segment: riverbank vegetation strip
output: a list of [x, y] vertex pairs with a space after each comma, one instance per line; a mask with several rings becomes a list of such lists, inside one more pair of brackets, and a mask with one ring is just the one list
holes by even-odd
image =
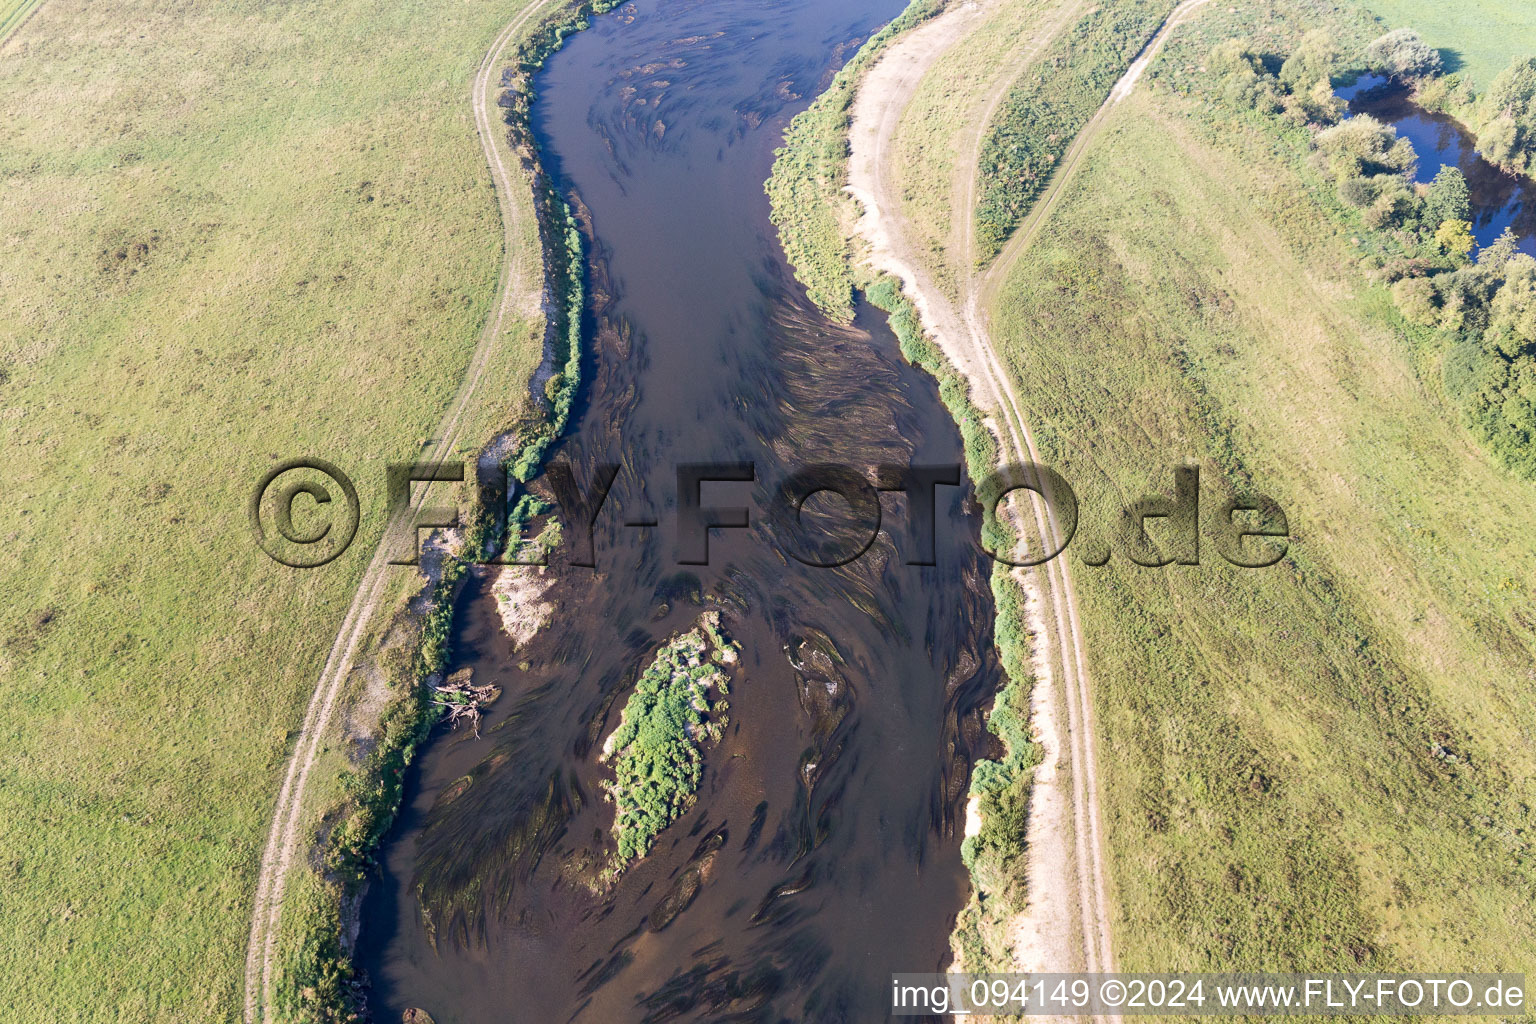
[[1531, 616], [1530, 485], [1467, 445], [1451, 391], [1432, 370], [1439, 341], [1399, 311], [1376, 258], [1386, 244], [1424, 244], [1417, 229], [1395, 224], [1379, 235], [1346, 200], [1315, 110], [1310, 68], [1266, 111], [1243, 105], [1214, 49], [1238, 39], [1263, 54], [1261, 82], [1328, 33], [1351, 60], [1382, 30], [1358, 6], [1278, 0], [1254, 7], [1214, 5], [1171, 42], [1138, 91], [1114, 109], [1025, 260], [1008, 269], [991, 312], [994, 337], [1035, 423], [1044, 459], [1073, 482], [1090, 537], [1133, 495], [1170, 491], [1173, 463], [1202, 466], [1202, 509], [1230, 494], [1261, 489], [1286, 509], [1292, 535], [1287, 556], [1271, 569], [1136, 567], [1117, 554], [1106, 567], [1074, 572], [1094, 666], [1105, 814], [1116, 898], [1116, 951], [1123, 970], [1230, 969], [1255, 963], [1338, 970], [1427, 969], [1438, 964], [1508, 970], [1531, 959], [1532, 812], [1535, 714], [1528, 666], [1536, 649]]
[[[394, 695], [368, 735], [342, 734], [340, 742], [366, 750], [360, 761], [340, 770], [340, 785], [320, 795], [306, 811], [320, 869], [309, 871], [302, 887], [304, 914], [281, 936], [285, 950], [266, 1019], [346, 1021], [365, 1011], [366, 997], [351, 966], [344, 917], [354, 910], [375, 853], [399, 809], [405, 770], [444, 713], [433, 688], [451, 661], [454, 600], [469, 568], [520, 539], [540, 507], [524, 492], [510, 510], [484, 506], [485, 494], [471, 484], [461, 496], [471, 511], [461, 532], [440, 536], [440, 567], [422, 595], [408, 589], [397, 598], [390, 626], [365, 646], [365, 669], [386, 676]], [[512, 39], [510, 52], [485, 72], [500, 79], [495, 107], [502, 115], [493, 144], [518, 157], [531, 193], [548, 299], [543, 343], [551, 370], [540, 395], [497, 431], [511, 433], [512, 445], [492, 471], [507, 471], [520, 483], [535, 476], [547, 449], [566, 427], [579, 388], [586, 275], [582, 237], [574, 215], [541, 165], [530, 125], [533, 76], [570, 35], [585, 28], [590, 17], [618, 5], [614, 0], [595, 0], [558, 8]], [[483, 449], [473, 462], [479, 467], [488, 457]], [[487, 449], [500, 443], [484, 437]]]
[[790, 264], [812, 301], [828, 316], [841, 323], [852, 322], [855, 285], [851, 249], [851, 227], [856, 215], [851, 200], [842, 192], [847, 179], [849, 113], [858, 80], [890, 42], [904, 32], [943, 11], [948, 0], [913, 0], [896, 19], [870, 37], [852, 58], [833, 77], [827, 89], [787, 127], [783, 146], [776, 151], [773, 172], [764, 186], [770, 198], [772, 218]]
[[[1025, 593], [1006, 565], [995, 562], [991, 582], [995, 610], [994, 641], [1005, 677], [987, 716], [987, 728], [999, 740], [1003, 752], [999, 760], [980, 759], [973, 765], [969, 797], [977, 801], [981, 822], [977, 833], [964, 839], [961, 856], [973, 880], [973, 892], [956, 922], [955, 943], [966, 971], [1010, 970], [1008, 921], [1024, 910], [1028, 897], [1025, 874], [1026, 832], [1032, 777], [1043, 751], [1031, 736], [1031, 693], [1035, 680], [1031, 637], [1024, 608]], [[937, 379], [941, 399], [960, 429], [968, 474], [974, 480], [988, 480], [999, 460], [998, 442], [980, 412], [969, 400], [966, 381], [925, 334], [917, 312], [895, 278], [885, 274], [867, 286], [866, 298], [884, 311], [907, 359]], [[1005, 526], [989, 515], [983, 525], [983, 539], [994, 551], [1012, 548]]]

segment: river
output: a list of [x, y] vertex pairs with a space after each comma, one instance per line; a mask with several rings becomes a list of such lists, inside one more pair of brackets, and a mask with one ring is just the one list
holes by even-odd
[[1381, 76], [1366, 74], [1347, 86], [1337, 89], [1335, 94], [1349, 102], [1349, 115], [1367, 114], [1395, 127], [1399, 136], [1409, 140], [1418, 158], [1415, 181], [1428, 184], [1445, 165], [1459, 167], [1467, 181], [1470, 192], [1472, 233], [1479, 247], [1493, 243], [1507, 228], [1517, 236], [1519, 250], [1536, 256], [1536, 181], [1507, 173], [1482, 158], [1475, 148], [1475, 137], [1453, 118], [1427, 110], [1412, 101], [1408, 87], [1388, 81]]
[[[1001, 679], [992, 647], [990, 565], [975, 546], [979, 515], [958, 488], [941, 488], [936, 567], [906, 565], [905, 499], [888, 494], [884, 531], [867, 555], [837, 569], [810, 568], [781, 555], [760, 514], [786, 472], [817, 461], [853, 465], [962, 462], [960, 440], [931, 379], [905, 363], [880, 313], [864, 307], [852, 327], [827, 322], [789, 276], [761, 190], [787, 119], [806, 106], [869, 33], [899, 12], [906, 0], [650, 0], [601, 16], [550, 59], [536, 81], [535, 127], [549, 170], [580, 204], [593, 256], [583, 393], [572, 431], [554, 453], [589, 481], [599, 461], [623, 466], [596, 534], [596, 571], [554, 560], [556, 617], [528, 647], [514, 652], [499, 626], [488, 570], [474, 574], [459, 603], [454, 663], [503, 688], [480, 731], [439, 732], [410, 771], [404, 806], [362, 910], [357, 959], [369, 978], [375, 1019], [396, 1022], [407, 1007], [424, 1007], [441, 1023], [665, 1020], [864, 1021], [886, 1016], [892, 971], [939, 971], [949, 962], [949, 932], [970, 888], [959, 852], [971, 760], [992, 751], [982, 714]], [[667, 637], [691, 625], [703, 607], [723, 608], [727, 630], [744, 646], [724, 741], [709, 749], [697, 803], [611, 888], [594, 887], [613, 817], [597, 755], [639, 670]], [[678, 462], [753, 461], [756, 484], [705, 484], [705, 502], [754, 508], [752, 529], [715, 531], [708, 566], [678, 565], [673, 519]], [[826, 498], [816, 522], [836, 523], [841, 505]]]

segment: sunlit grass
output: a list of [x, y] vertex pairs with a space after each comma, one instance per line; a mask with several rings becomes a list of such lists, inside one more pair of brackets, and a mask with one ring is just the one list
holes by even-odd
[[1106, 536], [1112, 515], [1133, 497], [1172, 490], [1172, 465], [1198, 461], [1204, 471], [1206, 510], [1228, 489], [1267, 491], [1286, 510], [1294, 537], [1289, 558], [1268, 570], [1234, 570], [1207, 545], [1199, 567], [1139, 568], [1118, 553], [1106, 568], [1075, 567], [1094, 686], [1121, 966], [1134, 970], [1220, 967], [1518, 969], [1532, 959], [1531, 850], [1536, 622], [1528, 613], [1536, 570], [1530, 485], [1513, 479], [1476, 449], [1452, 408], [1417, 374], [1414, 345], [1384, 292], [1360, 274], [1349, 237], [1309, 195], [1287, 150], [1251, 121], [1208, 122], [1198, 105], [1144, 88], [1116, 112], [1053, 219], [1007, 281], [994, 312], [995, 333], [1051, 462], [1072, 482], [1086, 511], [1082, 537]]
[[[0, 874], [5, 892], [0, 961], [10, 1020], [202, 1022], [236, 1020], [255, 871], [292, 734], [383, 521], [383, 466], [418, 454], [456, 389], [493, 297], [502, 250], [501, 222], [469, 113], [470, 78], [486, 46], [522, 3], [277, 5], [233, 2], [195, 7], [150, 0], [108, 6], [49, 0], [0, 51], [0, 425], [8, 452], [0, 510], [8, 598], [0, 612], [0, 679], [6, 751], [0, 776]], [[329, 458], [353, 476], [363, 496], [362, 528], [347, 555], [321, 570], [286, 570], [255, 549], [245, 520], [248, 492], [273, 461], [306, 454]], [[465, 455], [524, 401], [542, 336], [535, 319], [513, 319]]]
[[1408, 27], [1416, 29], [1426, 42], [1450, 55], [1449, 69], [1469, 73], [1478, 91], [1484, 91], [1513, 60], [1536, 52], [1536, 7], [1522, 0], [1459, 0], [1455, 3], [1445, 3], [1438, 0], [1366, 0], [1366, 6], [1391, 28]]

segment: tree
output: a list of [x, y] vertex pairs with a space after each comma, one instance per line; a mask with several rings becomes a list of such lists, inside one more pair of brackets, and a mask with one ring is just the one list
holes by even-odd
[[1471, 214], [1470, 191], [1464, 175], [1458, 167], [1447, 165], [1442, 167], [1429, 186], [1425, 201], [1425, 215], [1428, 223], [1437, 226], [1449, 220], [1469, 220]]
[[1490, 320], [1486, 335], [1488, 346], [1510, 360], [1536, 347], [1536, 260], [1524, 253], [1510, 258], [1504, 266], [1505, 280], [1490, 304]]
[[1443, 71], [1443, 61], [1438, 51], [1424, 43], [1414, 30], [1403, 28], [1386, 33], [1371, 43], [1365, 51], [1367, 62], [1377, 72], [1401, 79], [1432, 77]]
[[1413, 212], [1415, 198], [1402, 178], [1397, 176], [1381, 176], [1377, 179], [1378, 189], [1376, 197], [1364, 213], [1363, 220], [1368, 227], [1379, 229], [1400, 226]]
[[1512, 117], [1517, 123], [1524, 122], [1529, 124], [1536, 115], [1536, 56], [1516, 60], [1497, 77], [1489, 91], [1488, 102], [1495, 115]]
[[1295, 51], [1286, 59], [1279, 72], [1279, 81], [1292, 92], [1308, 90], [1321, 79], [1329, 79], [1342, 62], [1342, 54], [1332, 34], [1323, 30], [1314, 30], [1306, 33]]
[[1485, 125], [1479, 135], [1479, 146], [1491, 161], [1518, 173], [1524, 173], [1531, 164], [1536, 150], [1536, 58], [1525, 58], [1516, 61], [1497, 77], [1486, 99]]
[[1518, 242], [1510, 227], [1506, 226], [1504, 230], [1495, 242], [1482, 248], [1478, 257], [1478, 267], [1488, 267], [1493, 273], [1505, 274], [1506, 266], [1517, 254]]
[[1522, 173], [1526, 164], [1523, 133], [1512, 117], [1500, 116], [1485, 124], [1478, 136], [1478, 144], [1485, 157], [1491, 162], [1501, 167]]
[[1411, 175], [1416, 165], [1416, 156], [1409, 140], [1398, 138], [1394, 128], [1368, 115], [1358, 115], [1319, 133], [1315, 140], [1321, 161], [1335, 180], [1341, 183], [1349, 178], [1385, 174]]
[[1256, 109], [1264, 113], [1275, 113], [1281, 108], [1281, 100], [1275, 79], [1265, 71], [1264, 65], [1247, 40], [1239, 38], [1226, 40], [1214, 47], [1208, 56], [1207, 65], [1221, 80], [1224, 100], [1230, 105], [1239, 109]]
[[1465, 259], [1471, 252], [1475, 244], [1471, 231], [1471, 224], [1465, 220], [1446, 220], [1440, 226], [1435, 235], [1435, 240], [1449, 255], [1458, 260]]

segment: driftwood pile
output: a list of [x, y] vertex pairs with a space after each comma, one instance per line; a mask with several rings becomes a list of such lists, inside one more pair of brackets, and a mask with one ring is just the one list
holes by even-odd
[[472, 684], [472, 669], [464, 668], [448, 676], [442, 685], [434, 687], [433, 703], [445, 709], [445, 716], [450, 726], [456, 728], [460, 722], [466, 721], [471, 724], [478, 739], [482, 709], [495, 701], [500, 695], [500, 689], [493, 685], [476, 686]]

